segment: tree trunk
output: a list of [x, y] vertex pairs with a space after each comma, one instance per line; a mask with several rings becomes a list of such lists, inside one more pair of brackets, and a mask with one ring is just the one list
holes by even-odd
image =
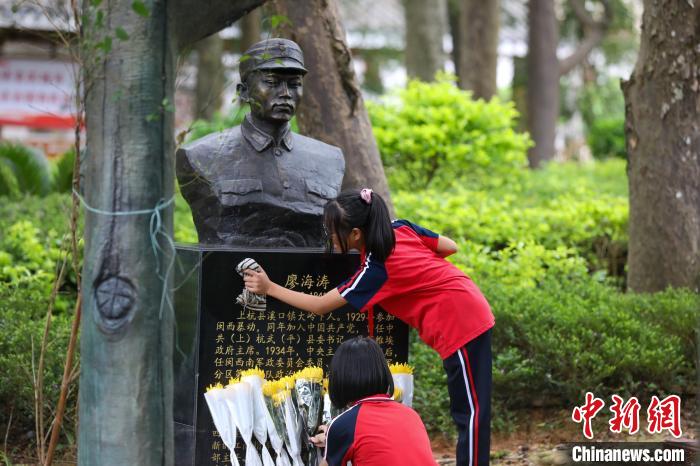
[[222, 61], [223, 49], [223, 40], [216, 33], [198, 42], [195, 47], [198, 57], [197, 77], [195, 93], [195, 105], [196, 113], [195, 117], [199, 119], [210, 120], [213, 116], [221, 107], [225, 83], [224, 69]]
[[529, 149], [528, 157], [531, 168], [539, 168], [542, 163], [554, 158], [555, 152], [554, 144], [556, 133], [556, 125], [559, 112], [559, 79], [584, 61], [592, 50], [602, 41], [605, 32], [612, 19], [613, 11], [610, 0], [600, 0], [605, 10], [602, 19], [595, 20], [585, 7], [585, 0], [568, 0], [577, 19], [581, 24], [585, 35], [572, 53], [561, 60], [557, 60], [558, 26], [554, 6], [554, 0], [530, 0], [528, 18], [529, 26], [527, 76], [528, 87], [527, 92], [528, 128], [535, 145]]
[[[173, 319], [171, 279], [168, 266], [173, 252], [166, 237], [172, 238], [172, 200], [174, 184], [173, 98], [176, 53], [229, 24], [264, 0], [209, 0], [205, 8], [195, 0], [174, 0], [167, 3], [163, 0], [145, 0], [141, 2], [121, 1], [102, 2], [105, 26], [98, 28], [87, 26], [83, 32], [99, 39], [110, 36], [112, 49], [103, 42], [105, 53], [93, 47], [90, 52], [98, 54], [98, 67], [91, 66], [92, 61], [84, 57], [87, 152], [85, 159], [85, 241], [83, 269], [79, 411], [80, 419], [78, 461], [79, 465], [173, 465], [172, 368]], [[97, 2], [85, 1], [84, 15], [93, 16]]]
[[628, 172], [630, 200], [628, 274], [628, 289], [640, 292], [655, 292], [670, 286], [686, 287], [700, 291], [700, 123], [700, 5], [691, 6], [690, 2], [645, 0], [640, 49], [636, 66], [629, 80], [622, 84], [626, 105], [626, 133], [628, 156]]
[[461, 56], [462, 38], [459, 25], [460, 19], [460, 0], [447, 0], [448, 22], [449, 30], [452, 41], [452, 50], [450, 55], [454, 65], [455, 73], [457, 77], [457, 84], [461, 87], [461, 79], [459, 75], [459, 70], [461, 69], [460, 58]]
[[444, 68], [445, 56], [443, 49], [443, 38], [447, 29], [446, 21], [447, 17], [445, 0], [403, 0], [405, 16], [405, 52], [406, 70], [409, 78], [415, 78], [428, 82], [434, 80], [436, 73]]
[[460, 43], [459, 50], [461, 54], [459, 61], [458, 75], [461, 88], [471, 90], [475, 98], [489, 99], [497, 93], [497, 71], [500, 13], [500, 0], [462, 0], [460, 5], [459, 28]]
[[[174, 49], [170, 44], [164, 1], [153, 0], [144, 2], [149, 11], [145, 17], [136, 13], [128, 1], [109, 2], [104, 23], [115, 29], [120, 26], [129, 36], [128, 40], [113, 40], [111, 50], [97, 69], [87, 75], [86, 117], [87, 141], [85, 192], [86, 203], [101, 212], [85, 210], [85, 241], [82, 300], [84, 304], [81, 334], [80, 420], [78, 462], [82, 465], [160, 465], [173, 463], [172, 374], [172, 351], [173, 331], [172, 308], [161, 309], [163, 291], [170, 292], [170, 279], [161, 280], [156, 273], [164, 274], [172, 253], [161, 235], [158, 239], [162, 251], [154, 256], [149, 231], [152, 215], [127, 212], [154, 209], [159, 203], [173, 197], [173, 114], [169, 109], [173, 100]], [[171, 205], [160, 210], [163, 232], [172, 238], [172, 209]], [[100, 35], [113, 33], [106, 27], [95, 32]]]
[[381, 76], [381, 70], [382, 58], [379, 52], [370, 50], [362, 52], [362, 57], [366, 65], [362, 86], [365, 90], [377, 94], [383, 94], [385, 91]]
[[519, 117], [517, 123], [517, 128], [519, 132], [523, 132], [527, 131], [528, 112], [527, 109], [527, 91], [528, 87], [527, 80], [527, 60], [525, 57], [515, 56], [513, 58], [513, 75], [511, 87], [512, 87], [512, 99], [519, 114]]
[[275, 0], [272, 4], [278, 13], [287, 17], [293, 25], [283, 28], [283, 34], [298, 43], [303, 50], [306, 67], [309, 71], [304, 80], [304, 92], [297, 113], [301, 133], [339, 147], [343, 150], [346, 166], [342, 189], [370, 187], [383, 196], [393, 211], [383, 167], [364, 102], [352, 65], [352, 58], [348, 49], [335, 0], [310, 0], [300, 3], [290, 0]]
[[240, 19], [241, 35], [241, 45], [240, 49], [241, 53], [245, 52], [249, 47], [261, 40], [262, 28], [262, 13], [261, 8], [256, 8]]
[[527, 107], [527, 118], [529, 131], [535, 145], [529, 149], [528, 155], [530, 166], [537, 169], [544, 161], [551, 160], [554, 156], [554, 145], [559, 107], [559, 63], [556, 55], [558, 40], [558, 26], [554, 8], [554, 0], [530, 0], [528, 18], [529, 23], [527, 67], [528, 72]]

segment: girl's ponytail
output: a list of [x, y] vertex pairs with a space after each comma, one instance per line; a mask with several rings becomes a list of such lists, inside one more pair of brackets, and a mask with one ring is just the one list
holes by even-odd
[[[342, 252], [347, 252], [347, 238], [353, 228], [359, 228], [363, 233], [366, 253], [372, 253], [374, 259], [384, 262], [392, 252], [395, 245], [395, 238], [388, 209], [384, 200], [370, 189], [365, 188], [361, 190], [349, 190], [341, 192], [337, 198], [327, 203], [324, 210], [324, 225], [328, 235], [335, 233], [338, 237]], [[333, 248], [329, 240], [329, 250]]]
[[368, 189], [361, 190], [361, 197], [365, 202], [365, 197], [369, 197], [369, 212], [366, 226], [363, 230], [365, 237], [365, 245], [367, 252], [371, 252], [376, 259], [382, 262], [386, 260], [393, 250], [395, 246], [395, 238], [389, 214], [388, 208], [382, 197]]

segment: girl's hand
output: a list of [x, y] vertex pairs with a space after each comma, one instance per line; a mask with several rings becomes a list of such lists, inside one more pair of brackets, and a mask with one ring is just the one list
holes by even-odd
[[246, 289], [251, 292], [262, 295], [267, 295], [270, 287], [272, 283], [265, 272], [261, 268], [261, 272], [257, 272], [252, 270], [246, 270], [244, 273], [244, 281]]
[[324, 448], [326, 443], [326, 437], [327, 425], [320, 425], [318, 429], [319, 433], [309, 439], [316, 447], [320, 448]]

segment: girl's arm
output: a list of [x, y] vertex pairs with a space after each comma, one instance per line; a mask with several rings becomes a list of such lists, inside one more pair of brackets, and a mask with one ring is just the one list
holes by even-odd
[[315, 296], [291, 290], [272, 282], [264, 271], [256, 272], [252, 270], [246, 270], [244, 277], [245, 286], [248, 290], [254, 293], [267, 295], [284, 302], [294, 307], [305, 310], [317, 315], [324, 315], [348, 303], [335, 288], [321, 296]]
[[439, 235], [438, 238], [437, 250], [435, 251], [442, 257], [446, 257], [451, 255], [457, 252], [457, 246], [455, 242], [450, 238], [445, 236]]

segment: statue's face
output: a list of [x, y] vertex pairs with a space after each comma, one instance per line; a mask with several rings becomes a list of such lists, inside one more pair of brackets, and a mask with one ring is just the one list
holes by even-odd
[[264, 120], [274, 122], [288, 122], [294, 115], [298, 102], [302, 95], [302, 74], [294, 70], [270, 70], [251, 73], [247, 79], [247, 89], [251, 112], [257, 117]]

